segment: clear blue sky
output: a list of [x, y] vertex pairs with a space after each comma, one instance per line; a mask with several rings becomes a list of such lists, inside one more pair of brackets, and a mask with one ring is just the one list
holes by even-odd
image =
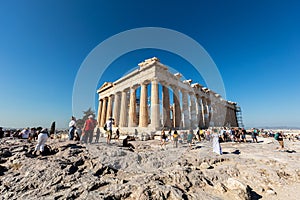
[[[77, 71], [90, 51], [107, 38], [125, 30], [141, 27], [162, 27], [172, 29], [188, 35], [204, 47], [216, 64], [222, 76], [225, 86], [228, 100], [237, 101], [242, 108], [245, 126], [261, 126], [265, 125], [274, 126], [283, 125], [300, 127], [300, 95], [299, 91], [300, 81], [299, 77], [300, 71], [300, 2], [295, 0], [261, 1], [218, 0], [202, 1], [129, 1], [62, 1], [45, 0], [11, 1], [0, 0], [0, 67], [1, 71], [0, 84], [0, 125], [5, 127], [44, 126], [50, 126], [52, 121], [56, 121], [58, 127], [66, 127], [72, 112], [72, 91]], [[196, 76], [188, 62], [170, 53], [158, 50], [145, 49], [133, 52], [122, 56], [106, 70], [112, 82], [134, 67], [143, 59], [155, 56], [159, 57], [163, 63], [183, 73], [185, 77], [201, 82], [201, 78]], [[104, 80], [102, 76], [99, 85]]]

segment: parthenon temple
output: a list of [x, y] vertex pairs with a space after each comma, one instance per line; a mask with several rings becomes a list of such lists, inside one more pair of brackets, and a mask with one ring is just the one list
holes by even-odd
[[114, 126], [119, 127], [128, 132], [136, 131], [140, 132], [146, 130], [157, 131], [163, 128], [190, 129], [227, 126], [228, 127], [237, 127], [238, 125], [236, 114], [236, 103], [225, 100], [220, 95], [198, 83], [192, 83], [192, 80], [181, 80], [183, 76], [179, 73], [173, 74], [169, 72], [167, 67], [161, 63], [158, 58], [155, 57], [140, 63], [138, 69], [135, 70], [114, 82], [106, 82], [96, 91], [99, 95], [99, 100], [97, 120], [100, 127], [103, 127], [106, 121], [110, 118], [114, 118]]

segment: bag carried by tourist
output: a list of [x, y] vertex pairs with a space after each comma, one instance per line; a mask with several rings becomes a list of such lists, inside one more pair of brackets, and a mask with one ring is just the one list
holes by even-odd
[[275, 140], [278, 140], [279, 138], [279, 133], [276, 133], [274, 137]]
[[103, 127], [106, 132], [107, 130], [107, 124], [105, 123], [104, 127]]

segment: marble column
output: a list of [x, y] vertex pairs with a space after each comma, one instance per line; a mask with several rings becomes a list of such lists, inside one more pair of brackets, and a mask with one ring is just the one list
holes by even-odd
[[100, 98], [98, 106], [98, 109], [97, 122], [99, 126], [101, 122], [101, 116], [102, 108], [103, 100], [101, 99]]
[[113, 99], [113, 95], [110, 95], [108, 98], [107, 112], [106, 116], [106, 120], [107, 120], [112, 117], [112, 111]]
[[183, 121], [183, 128], [188, 129], [190, 128], [189, 110], [188, 101], [188, 95], [187, 91], [183, 90], [182, 91], [182, 105]]
[[119, 92], [118, 91], [115, 95], [114, 107], [113, 112], [114, 124], [115, 127], [118, 127], [119, 126], [120, 116], [120, 109], [121, 97], [121, 93]]
[[209, 99], [206, 100], [207, 104], [207, 127], [211, 126], [210, 125], [211, 120], [212, 116], [212, 111], [211, 113], [212, 109], [211, 105], [212, 107], [211, 100]]
[[196, 107], [196, 102], [195, 95], [192, 93], [190, 93], [190, 107], [191, 123], [191, 128], [195, 129], [195, 127], [196, 129], [198, 125], [197, 122]]
[[203, 112], [203, 117], [204, 127], [207, 128], [208, 128], [208, 123], [207, 125], [208, 117], [207, 106], [207, 102], [205, 97], [202, 97]]
[[147, 96], [147, 85], [144, 83], [142, 83], [141, 86], [140, 100], [140, 104], [139, 121], [139, 127], [147, 127], [148, 125], [148, 113]]
[[120, 121], [119, 125], [122, 127], [126, 127], [127, 125], [127, 109], [128, 105], [127, 98], [127, 92], [128, 91], [124, 90], [121, 95], [122, 95], [121, 100], [120, 116]]
[[101, 116], [101, 120], [100, 127], [103, 127], [106, 121], [106, 117], [107, 103], [107, 97], [104, 97], [103, 100], [102, 109]]
[[136, 88], [132, 87], [131, 89], [130, 87], [130, 96], [129, 113], [129, 118], [128, 127], [136, 127], [137, 125], [137, 121], [136, 104]]
[[173, 109], [173, 126], [176, 128], [180, 128], [181, 118], [181, 112], [179, 96], [179, 92], [177, 87], [172, 87], [173, 93], [173, 100], [174, 104]]
[[169, 91], [168, 87], [164, 86], [162, 86], [162, 92], [163, 108], [163, 121], [164, 127], [170, 127], [172, 126], [170, 118], [170, 104]]
[[158, 85], [158, 81], [157, 79], [153, 79], [151, 82], [151, 127], [155, 128], [159, 128], [161, 127], [160, 122], [160, 113], [159, 96]]
[[197, 112], [198, 120], [198, 126], [201, 128], [205, 127], [204, 126], [204, 122], [203, 111], [203, 107], [202, 100], [200, 96], [197, 96], [197, 100], [198, 114]]

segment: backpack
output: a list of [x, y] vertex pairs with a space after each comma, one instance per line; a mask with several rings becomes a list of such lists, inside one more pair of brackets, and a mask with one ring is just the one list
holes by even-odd
[[279, 133], [276, 133], [274, 137], [275, 140], [278, 140], [279, 138]]
[[107, 130], [107, 124], [105, 123], [104, 127], [103, 127], [106, 132]]

